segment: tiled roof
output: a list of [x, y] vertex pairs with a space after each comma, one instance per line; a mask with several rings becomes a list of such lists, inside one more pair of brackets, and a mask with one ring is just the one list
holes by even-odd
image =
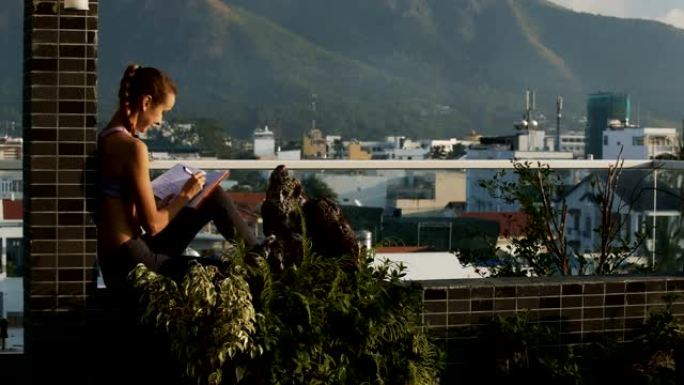
[[265, 193], [257, 192], [228, 192], [229, 196], [233, 199], [235, 203], [239, 206], [256, 212], [260, 210], [261, 205], [265, 199]]
[[22, 200], [14, 200], [2, 199], [3, 211], [3, 220], [23, 220], [23, 209]]
[[520, 236], [524, 234], [524, 228], [527, 222], [527, 214], [519, 212], [468, 212], [462, 214], [461, 217], [471, 218], [475, 218], [494, 221], [498, 223], [499, 227], [499, 236], [501, 237]]

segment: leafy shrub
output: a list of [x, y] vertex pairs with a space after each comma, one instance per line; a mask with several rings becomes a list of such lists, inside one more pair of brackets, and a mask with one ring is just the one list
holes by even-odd
[[437, 380], [441, 357], [421, 326], [422, 290], [420, 286], [402, 281], [403, 267], [386, 262], [374, 268], [371, 257], [359, 263], [354, 271], [348, 270], [349, 261], [342, 258], [327, 258], [306, 252], [301, 263], [275, 273], [263, 259], [254, 267], [243, 265], [244, 252], [238, 250], [224, 258], [229, 262], [225, 268], [194, 265], [180, 285], [139, 265], [132, 273], [134, 285], [140, 292], [144, 309], [143, 320], [158, 326], [168, 333], [173, 353], [185, 367], [185, 376], [198, 384], [240, 383], [261, 384], [435, 384]]

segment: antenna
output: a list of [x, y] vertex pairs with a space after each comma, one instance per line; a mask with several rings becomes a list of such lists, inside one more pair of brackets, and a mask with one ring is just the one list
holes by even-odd
[[560, 131], [562, 114], [563, 106], [563, 97], [558, 95], [556, 103], [557, 107], [556, 136], [556, 143], [555, 147], [557, 152], [560, 152]]

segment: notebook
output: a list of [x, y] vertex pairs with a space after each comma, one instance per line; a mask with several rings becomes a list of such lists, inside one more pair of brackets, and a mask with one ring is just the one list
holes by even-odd
[[[181, 164], [177, 164], [152, 181], [152, 186], [155, 196], [162, 201], [171, 195], [178, 195], [187, 180], [196, 172], [202, 170]], [[206, 182], [203, 189], [188, 202], [186, 206], [194, 208], [198, 207], [201, 203], [216, 187], [220, 182], [228, 176], [228, 171], [207, 171], [206, 174]]]

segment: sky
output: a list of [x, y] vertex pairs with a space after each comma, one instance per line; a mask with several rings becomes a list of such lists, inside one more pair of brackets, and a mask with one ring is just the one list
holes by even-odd
[[684, 29], [684, 1], [680, 0], [550, 0], [550, 1], [577, 11], [626, 18], [636, 18], [657, 20]]

